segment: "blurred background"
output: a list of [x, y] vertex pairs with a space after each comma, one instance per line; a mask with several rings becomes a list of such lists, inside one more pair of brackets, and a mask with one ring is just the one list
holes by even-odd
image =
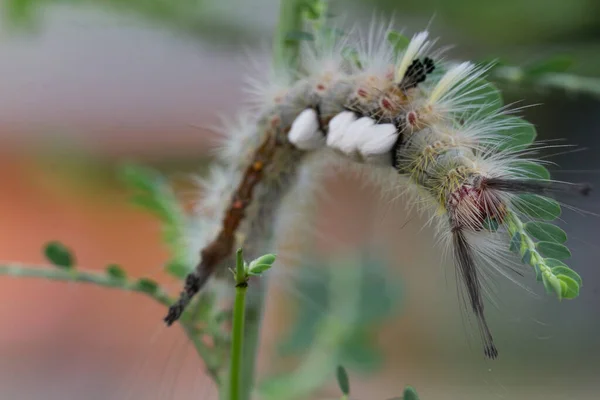
[[[176, 292], [180, 285], [159, 270], [167, 256], [156, 219], [132, 207], [115, 176], [115, 167], [124, 160], [134, 160], [160, 168], [175, 179], [188, 173], [202, 173], [210, 162], [214, 134], [208, 127], [218, 123], [218, 115], [232, 115], [242, 106], [246, 54], [265, 56], [278, 16], [277, 0], [3, 0], [0, 17], [0, 222], [0, 260], [43, 264], [42, 245], [55, 238], [75, 249], [79, 265], [97, 270], [114, 261], [123, 265], [132, 276], [151, 276]], [[585, 280], [579, 299], [559, 302], [529, 275], [521, 280], [531, 293], [502, 278], [497, 280], [496, 306], [488, 305], [490, 321], [501, 355], [497, 362], [484, 361], [475, 331], [463, 317], [455, 287], [453, 266], [443, 260], [421, 218], [398, 209], [390, 211], [375, 227], [384, 260], [355, 256], [363, 264], [359, 326], [336, 353], [350, 372], [353, 398], [375, 400], [398, 396], [406, 383], [415, 386], [423, 399], [598, 399], [600, 364], [599, 219], [594, 215], [565, 209], [561, 226], [567, 231], [573, 256], [570, 264]], [[0, 399], [213, 399], [216, 391], [182, 332], [162, 327], [163, 308], [143, 296], [85, 285], [4, 277], [0, 278]], [[368, 25], [373, 15], [393, 15], [397, 24], [408, 35], [428, 25], [442, 45], [457, 44], [448, 54], [457, 59], [489, 60], [497, 58], [519, 66], [560, 53], [573, 57], [572, 73], [600, 77], [600, 3], [596, 0], [517, 0], [493, 1], [471, 0], [333, 1], [332, 14], [343, 15], [341, 26]], [[348, 245], [365, 238], [361, 210], [383, 206], [362, 192], [359, 178], [345, 175], [325, 183], [333, 201], [322, 200], [316, 220], [315, 256], [290, 271], [276, 271], [269, 294], [259, 364], [261, 377], [290, 369], [313, 341], [315, 323], [328, 315], [322, 279], [301, 280], [303, 268], [317, 278], [324, 260], [346, 250], [330, 249], [321, 238], [328, 237]], [[577, 148], [553, 149], [546, 155], [558, 165], [551, 169], [557, 179], [599, 183], [600, 97], [561, 91], [502, 85], [506, 102], [522, 101], [519, 105], [539, 104], [524, 111], [526, 118], [537, 126], [539, 140], [563, 139]], [[566, 203], [591, 213], [600, 213], [597, 194], [587, 198], [560, 198]], [[334, 398], [337, 392], [332, 378], [315, 399]]]

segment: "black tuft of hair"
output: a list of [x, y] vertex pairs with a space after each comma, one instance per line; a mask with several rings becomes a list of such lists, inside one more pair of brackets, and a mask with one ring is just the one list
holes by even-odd
[[416, 59], [411, 63], [407, 69], [405, 74], [402, 80], [399, 84], [399, 88], [403, 90], [407, 90], [418, 86], [418, 84], [424, 82], [426, 79], [427, 75], [433, 72], [435, 68], [433, 60], [428, 57], [424, 57], [423, 61]]
[[593, 187], [587, 183], [575, 184], [560, 182], [555, 182], [531, 179], [515, 179], [493, 178], [486, 178], [482, 184], [488, 188], [507, 192], [520, 193], [527, 193], [543, 195], [558, 192], [575, 192], [588, 197]]
[[498, 355], [498, 351], [494, 344], [492, 335], [484, 315], [484, 307], [481, 282], [477, 272], [472, 249], [467, 240], [462, 229], [456, 228], [452, 230], [453, 240], [453, 246], [456, 265], [458, 269], [459, 275], [467, 291], [472, 310], [477, 320], [480, 333], [483, 343], [485, 356], [490, 359], [495, 359]]

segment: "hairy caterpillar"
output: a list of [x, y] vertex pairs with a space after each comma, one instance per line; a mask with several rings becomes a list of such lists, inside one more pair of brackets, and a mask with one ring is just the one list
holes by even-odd
[[234, 249], [241, 245], [254, 256], [263, 251], [280, 202], [293, 185], [307, 157], [333, 156], [360, 165], [374, 176], [384, 188], [404, 186], [412, 197], [409, 202], [432, 215], [441, 239], [452, 251], [457, 273], [466, 289], [466, 299], [478, 323], [486, 357], [496, 358], [498, 353], [485, 318], [483, 295], [483, 267], [506, 262], [499, 253], [509, 246], [534, 268], [546, 287], [561, 297], [574, 297], [572, 283], [579, 284], [579, 276], [554, 258], [544, 258], [543, 246], [537, 246], [526, 231], [521, 216], [537, 216], [543, 218], [544, 201], [552, 205], [552, 200], [542, 197], [558, 190], [578, 190], [585, 194], [590, 188], [550, 180], [542, 166], [530, 158], [529, 142], [521, 143], [519, 136], [528, 124], [510, 113], [500, 102], [488, 98], [490, 85], [482, 80], [487, 69], [468, 62], [456, 63], [444, 61], [426, 32], [418, 33], [403, 47], [388, 41], [389, 29], [372, 29], [367, 40], [352, 41], [352, 36], [337, 38], [324, 34], [304, 48], [301, 76], [292, 83], [259, 86], [259, 103], [253, 117], [249, 112], [232, 132], [224, 146], [223, 166], [217, 166], [205, 184], [207, 195], [202, 205], [202, 229], [205, 240], [196, 269], [187, 276], [180, 298], [170, 309], [164, 320], [169, 326], [179, 318], [192, 298], [215, 272], [231, 265]]

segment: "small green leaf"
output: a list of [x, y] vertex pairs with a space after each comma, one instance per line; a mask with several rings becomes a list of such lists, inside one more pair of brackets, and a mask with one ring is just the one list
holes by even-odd
[[547, 258], [543, 261], [545, 261], [545, 264], [551, 268], [558, 266], [562, 266], [567, 267], [567, 265], [561, 261], [553, 258]]
[[180, 279], [185, 279], [185, 278], [188, 274], [190, 272], [186, 266], [186, 265], [178, 261], [173, 260], [175, 261], [170, 261], [166, 266], [165, 268], [166, 272], [170, 274], [170, 275]]
[[555, 201], [546, 197], [532, 194], [523, 194], [518, 196], [518, 200], [515, 201], [515, 206], [519, 211], [528, 216], [548, 221], [554, 220], [560, 216], [561, 212], [560, 205]]
[[359, 54], [357, 50], [352, 48], [345, 48], [342, 54], [345, 60], [346, 60], [354, 67], [360, 69], [362, 68], [362, 62], [361, 62]]
[[520, 253], [521, 246], [522, 242], [522, 234], [519, 232], [514, 232], [516, 233], [512, 236], [509, 249], [511, 251], [516, 253]]
[[272, 265], [268, 264], [259, 264], [251, 266], [248, 270], [248, 275], [258, 276], [272, 267]]
[[576, 298], [579, 294], [580, 289], [578, 284], [575, 280], [568, 276], [560, 274], [555, 277], [560, 281], [561, 287], [561, 297], [567, 299], [571, 299]]
[[562, 296], [562, 287], [560, 281], [555, 275], [551, 274], [543, 274], [543, 283], [545, 287], [547, 292], [550, 293], [554, 292], [561, 300]]
[[302, 5], [304, 8], [306, 15], [307, 19], [313, 20], [317, 20], [321, 17], [323, 10], [322, 11], [322, 6], [320, 1], [305, 1]]
[[264, 264], [271, 265], [275, 262], [276, 258], [277, 257], [273, 254], [266, 254], [262, 256], [261, 256], [254, 260], [250, 263], [250, 268], [254, 264]]
[[53, 241], [46, 244], [44, 251], [45, 257], [54, 265], [61, 268], [68, 269], [72, 268], [75, 264], [74, 257], [69, 249], [61, 243], [57, 241]]
[[536, 247], [539, 252], [546, 257], [552, 258], [560, 260], [565, 259], [571, 257], [571, 253], [567, 247], [561, 244], [550, 242], [543, 241], [537, 243]]
[[536, 276], [536, 281], [541, 282], [542, 280], [542, 276], [541, 269], [539, 263], [538, 263], [534, 265], [534, 269]]
[[526, 68], [525, 69], [525, 73], [529, 76], [537, 76], [542, 75], [548, 73], [557, 73], [564, 72], [572, 66], [573, 62], [573, 58], [569, 56], [565, 55], [559, 55], [533, 64]]
[[315, 38], [313, 34], [309, 32], [301, 31], [292, 31], [288, 32], [285, 38], [286, 41], [293, 41], [291, 42], [300, 41], [314, 41]]
[[350, 388], [348, 376], [346, 371], [344, 367], [340, 365], [340, 366], [337, 367], [337, 371], [336, 373], [338, 385], [342, 393], [346, 396], [350, 394]]
[[567, 266], [560, 265], [552, 268], [552, 273], [557, 276], [562, 275], [567, 276], [576, 281], [579, 286], [582, 286], [582, 279], [580, 275], [576, 272]]
[[498, 151], [507, 150], [517, 151], [525, 149], [535, 140], [537, 133], [534, 125], [521, 118], [512, 116], [507, 117], [500, 117], [506, 120], [505, 121], [507, 128], [498, 131], [499, 138]]
[[153, 192], [156, 185], [156, 181], [163, 178], [155, 171], [149, 168], [133, 164], [126, 164], [120, 168], [120, 177], [127, 185], [143, 192]]
[[547, 180], [549, 180], [551, 176], [548, 170], [543, 166], [537, 163], [528, 161], [519, 161], [512, 164], [512, 169], [519, 174], [521, 178]]
[[407, 48], [408, 44], [410, 43], [410, 39], [404, 35], [399, 32], [393, 30], [388, 33], [387, 38], [388, 42], [391, 44], [394, 49], [394, 53], [396, 56], [402, 51]]
[[563, 243], [567, 240], [567, 236], [565, 232], [559, 227], [555, 225], [547, 223], [541, 222], [529, 222], [525, 224], [525, 230], [533, 237], [541, 241], [545, 241], [559, 243]]
[[106, 267], [106, 272], [111, 278], [119, 280], [124, 280], [126, 277], [126, 273], [119, 265], [115, 264], [111, 264]]
[[531, 260], [532, 254], [530, 250], [528, 249], [527, 248], [524, 254], [523, 253], [522, 259], [523, 263], [527, 264], [527, 265], [531, 264]]
[[137, 283], [138, 288], [143, 292], [150, 294], [154, 294], [157, 292], [158, 288], [158, 284], [154, 281], [148, 278], [140, 278]]
[[495, 219], [486, 218], [483, 222], [483, 228], [491, 232], [495, 232], [498, 230], [499, 224], [497, 220]]
[[468, 101], [473, 110], [463, 113], [465, 114], [460, 117], [465, 120], [475, 116], [479, 119], [491, 114], [496, 113], [503, 105], [503, 99], [501, 93], [495, 85], [483, 79], [475, 79], [462, 88], [456, 96], [458, 98], [462, 96], [463, 101]]
[[403, 400], [419, 400], [419, 397], [416, 391], [413, 387], [409, 386], [406, 386], [404, 390], [403, 396]]

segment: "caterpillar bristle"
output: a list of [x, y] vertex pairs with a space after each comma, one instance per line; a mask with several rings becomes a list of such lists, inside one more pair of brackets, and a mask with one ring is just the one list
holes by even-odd
[[484, 314], [484, 303], [482, 293], [482, 286], [473, 255], [473, 251], [466, 238], [462, 229], [458, 228], [452, 228], [452, 234], [454, 255], [461, 280], [466, 289], [472, 310], [476, 318], [481, 336], [484, 346], [484, 354], [489, 358], [493, 359], [498, 356], [498, 352], [496, 348]]
[[577, 193], [584, 196], [588, 196], [591, 192], [592, 186], [586, 183], [577, 184], [562, 182], [558, 182], [530, 179], [515, 179], [493, 178], [487, 178], [484, 184], [487, 188], [512, 193], [526, 193], [543, 195], [547, 195], [553, 192], [558, 192]]

